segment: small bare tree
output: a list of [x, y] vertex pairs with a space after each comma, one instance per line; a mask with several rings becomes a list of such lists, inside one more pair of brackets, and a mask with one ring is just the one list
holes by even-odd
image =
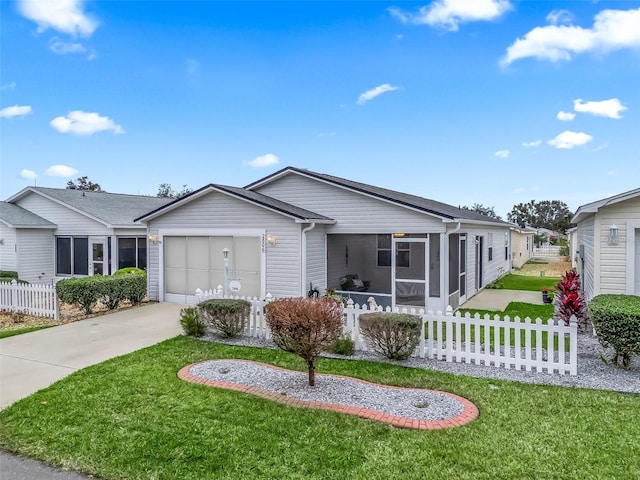
[[315, 360], [321, 353], [335, 343], [342, 333], [342, 305], [334, 300], [327, 298], [286, 298], [272, 301], [265, 306], [265, 318], [271, 330], [274, 343], [281, 349], [297, 354], [305, 360], [308, 366], [309, 386], [315, 386]]

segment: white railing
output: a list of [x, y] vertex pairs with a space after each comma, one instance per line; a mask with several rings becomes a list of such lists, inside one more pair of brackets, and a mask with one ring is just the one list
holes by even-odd
[[533, 257], [556, 257], [560, 256], [560, 249], [563, 247], [557, 246], [546, 246], [542, 247], [533, 247]]
[[59, 305], [55, 289], [55, 285], [45, 284], [21, 284], [14, 280], [10, 283], [0, 283], [0, 310], [14, 313], [21, 313], [32, 316], [53, 318], [59, 320]]
[[[409, 309], [393, 309], [397, 313], [408, 313], [420, 316], [422, 320], [421, 340], [413, 355], [423, 358], [520, 370], [562, 374], [577, 375], [577, 323], [573, 317], [568, 327], [563, 322], [550, 319], [545, 322], [539, 318], [535, 320], [485, 315], [453, 314], [450, 306], [446, 313]], [[249, 300], [253, 306], [245, 330], [246, 336], [270, 339], [271, 335], [264, 316], [264, 305], [271, 300], [270, 294], [263, 300], [242, 297], [224, 296], [215, 291], [197, 293], [198, 302], [211, 298], [232, 298]], [[382, 307], [372, 310], [366, 305], [361, 307], [350, 300], [344, 310], [345, 332], [351, 336], [356, 350], [367, 351], [369, 347], [360, 333], [359, 318], [361, 314], [373, 311], [383, 311]], [[386, 312], [393, 311], [387, 307]]]

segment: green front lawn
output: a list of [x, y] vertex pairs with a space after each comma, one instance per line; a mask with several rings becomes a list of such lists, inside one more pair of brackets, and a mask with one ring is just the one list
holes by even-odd
[[35, 331], [56, 326], [54, 325], [39, 325], [41, 326], [36, 326], [20, 328], [11, 330], [0, 330], [0, 339], [18, 335]]
[[551, 479], [637, 478], [640, 474], [640, 424], [637, 420], [640, 403], [638, 395], [482, 379], [374, 362], [320, 359], [317, 372], [352, 376], [380, 383], [445, 390], [468, 398], [480, 408], [480, 418], [463, 427], [436, 431], [400, 430], [385, 424], [332, 412], [289, 407], [249, 395], [183, 382], [176, 377], [177, 370], [190, 363], [213, 358], [245, 358], [304, 371], [303, 361], [294, 355], [273, 350], [213, 344], [179, 336], [155, 346], [84, 369], [0, 412], [0, 447], [54, 464], [86, 472], [105, 479], [360, 479]]
[[536, 291], [540, 291], [544, 287], [549, 289], [553, 289], [560, 282], [561, 278], [559, 277], [540, 277], [511, 274], [507, 274], [495, 282], [496, 288], [513, 290]]

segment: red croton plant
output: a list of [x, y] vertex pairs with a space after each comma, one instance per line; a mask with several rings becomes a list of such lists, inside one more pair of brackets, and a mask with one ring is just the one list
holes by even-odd
[[556, 316], [562, 319], [565, 323], [565, 325], [569, 325], [572, 315], [575, 315], [579, 323], [582, 324], [586, 321], [588, 315], [587, 306], [581, 288], [580, 275], [573, 269], [568, 271], [563, 275], [561, 280], [556, 287], [555, 303], [556, 309]]

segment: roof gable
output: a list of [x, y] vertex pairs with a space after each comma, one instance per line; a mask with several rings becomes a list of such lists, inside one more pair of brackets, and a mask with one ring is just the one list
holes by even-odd
[[6, 202], [0, 202], [0, 222], [12, 228], [49, 228], [53, 229], [57, 227], [55, 224], [17, 205]]
[[201, 188], [156, 209], [146, 213], [135, 219], [137, 221], [147, 221], [162, 215], [172, 210], [187, 204], [195, 199], [212, 192], [219, 192], [276, 212], [292, 218], [297, 222], [308, 223], [336, 223], [333, 219], [287, 203], [265, 195], [242, 188], [213, 184], [209, 184]]
[[153, 209], [169, 203], [171, 199], [158, 197], [110, 193], [69, 189], [60, 189], [40, 187], [28, 187], [6, 200], [10, 202], [15, 202], [24, 197], [31, 194], [39, 195], [51, 201], [59, 204], [109, 227], [124, 226], [130, 226], [135, 225], [135, 218]]
[[571, 223], [578, 223], [591, 214], [597, 213], [600, 208], [618, 203], [635, 198], [640, 196], [640, 188], [639, 188], [625, 192], [590, 203], [579, 207], [571, 220]]
[[293, 167], [287, 167], [275, 173], [246, 186], [246, 189], [252, 190], [290, 174], [302, 175], [313, 179], [342, 187], [358, 193], [372, 196], [398, 205], [416, 210], [439, 217], [445, 221], [462, 221], [495, 224], [506, 226], [512, 224], [471, 211], [433, 200], [409, 194], [329, 175]]

